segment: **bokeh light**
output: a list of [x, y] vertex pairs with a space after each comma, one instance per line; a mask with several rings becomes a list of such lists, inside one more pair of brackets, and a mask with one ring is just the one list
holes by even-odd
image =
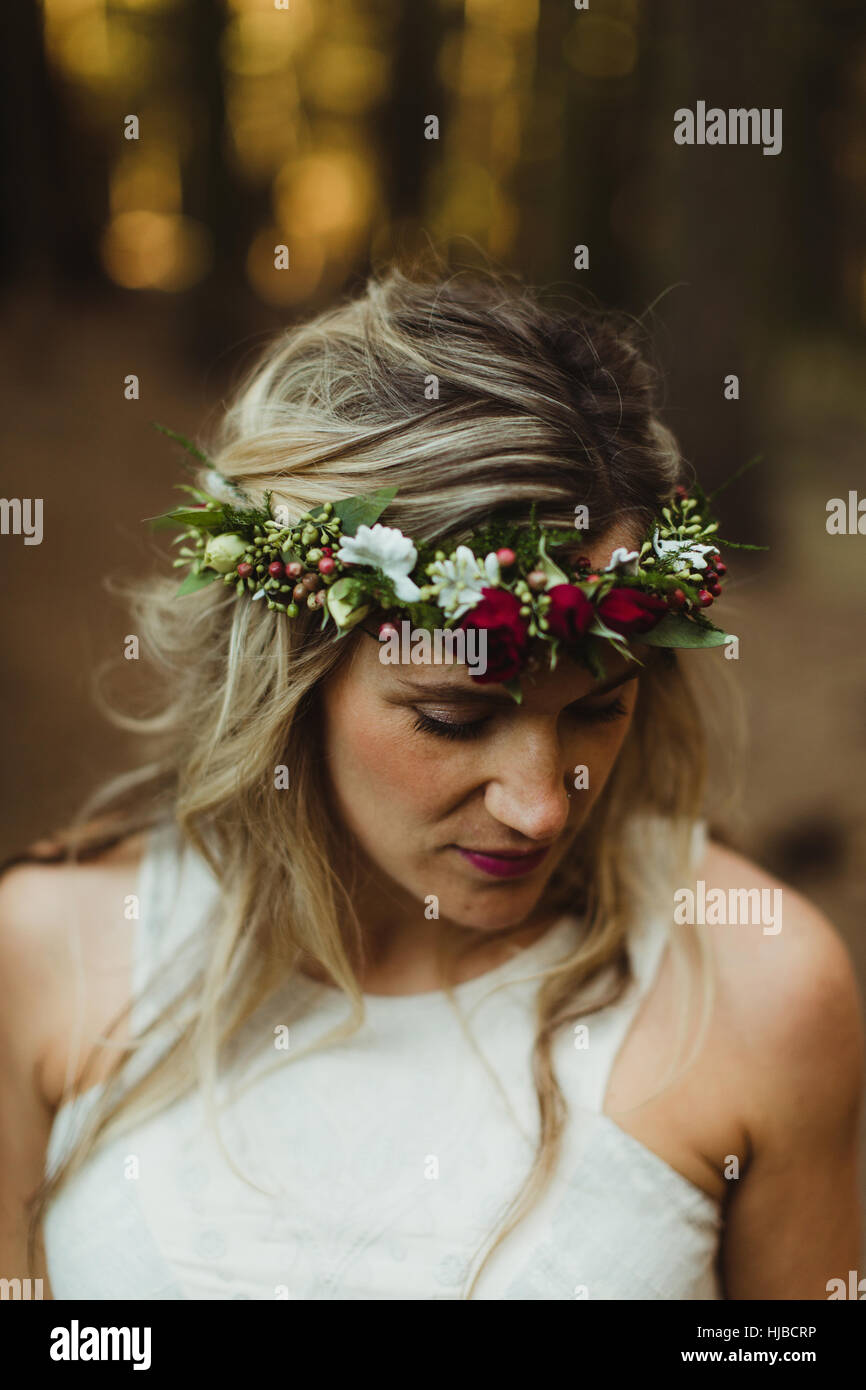
[[593, 78], [616, 78], [628, 75], [635, 67], [638, 50], [637, 38], [634, 28], [625, 21], [587, 11], [577, 17], [568, 35], [564, 50], [565, 57], [574, 69], [583, 76]]
[[146, 210], [122, 212], [111, 219], [103, 234], [100, 245], [102, 262], [106, 272], [115, 283], [126, 289], [153, 289], [176, 292], [188, 289], [204, 278], [210, 266], [212, 257], [211, 235], [208, 228], [188, 217]]

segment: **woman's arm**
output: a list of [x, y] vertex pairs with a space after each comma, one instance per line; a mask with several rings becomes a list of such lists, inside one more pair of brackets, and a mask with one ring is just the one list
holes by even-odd
[[71, 964], [66, 947], [66, 933], [58, 929], [65, 912], [49, 868], [23, 865], [7, 872], [0, 881], [0, 1279], [23, 1280], [29, 1277], [45, 1277], [41, 1249], [37, 1266], [31, 1271], [27, 1264], [27, 1200], [41, 1180], [54, 1110], [43, 1088], [43, 1067], [49, 1041], [62, 1009], [61, 980], [70, 978]]
[[[41, 1181], [53, 1118], [68, 1083], [84, 1088], [102, 1079], [117, 1054], [109, 1047], [91, 1059], [90, 1050], [128, 1001], [134, 924], [123, 917], [124, 897], [136, 889], [141, 837], [133, 837], [87, 864], [18, 865], [0, 877], [0, 1278], [23, 1279], [29, 1275], [26, 1259], [27, 1201]], [[40, 1248], [33, 1276], [47, 1279]]]
[[[749, 951], [750, 979], [740, 976], [743, 1005], [737, 1016], [742, 1035], [730, 1041], [746, 1069], [745, 1118], [752, 1149], [738, 1179], [732, 1179], [722, 1256], [726, 1297], [733, 1299], [827, 1299], [829, 1280], [842, 1279], [847, 1287], [851, 1269], [863, 1278], [859, 1156], [860, 1109], [863, 1087], [864, 1032], [858, 988], [846, 947], [826, 919], [792, 890], [785, 887], [783, 930]], [[731, 933], [755, 928], [727, 927]]]

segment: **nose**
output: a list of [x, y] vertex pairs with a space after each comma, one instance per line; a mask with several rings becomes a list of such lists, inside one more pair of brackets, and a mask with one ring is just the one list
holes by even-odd
[[571, 802], [568, 795], [571, 774], [553, 721], [541, 718], [537, 721], [520, 721], [522, 728], [515, 727], [499, 748], [496, 765], [486, 784], [484, 797], [486, 809], [497, 821], [531, 840], [546, 842], [554, 840], [567, 824]]

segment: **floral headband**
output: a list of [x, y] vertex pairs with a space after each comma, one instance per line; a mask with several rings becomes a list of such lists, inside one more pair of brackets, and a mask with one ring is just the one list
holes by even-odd
[[[472, 677], [480, 683], [500, 682], [520, 701], [519, 673], [538, 664], [530, 649], [533, 638], [547, 646], [552, 670], [562, 649], [603, 678], [602, 652], [606, 643], [631, 660], [628, 639], [659, 647], [714, 647], [732, 639], [708, 620], [705, 611], [720, 595], [726, 570], [717, 543], [718, 522], [710, 516], [708, 498], [699, 487], [679, 488], [654, 521], [638, 550], [615, 549], [603, 570], [581, 555], [569, 563], [550, 554], [580, 548], [580, 530], [540, 526], [532, 507], [529, 524], [493, 519], [461, 544], [417, 542], [378, 520], [398, 491], [395, 486], [314, 506], [291, 524], [267, 492], [260, 506], [242, 506], [248, 499], [218, 473], [188, 439], [158, 426], [211, 468], [212, 477], [235, 495], [238, 505], [225, 503], [196, 487], [182, 487], [195, 501], [151, 520], [154, 527], [180, 527], [177, 566], [190, 568], [177, 593], [187, 595], [219, 580], [291, 620], [304, 609], [321, 610], [323, 630], [330, 621], [341, 637], [372, 612], [407, 619], [413, 628], [428, 632], [477, 629], [484, 633], [488, 654], [485, 674]], [[381, 622], [379, 638], [397, 633], [393, 621]]]

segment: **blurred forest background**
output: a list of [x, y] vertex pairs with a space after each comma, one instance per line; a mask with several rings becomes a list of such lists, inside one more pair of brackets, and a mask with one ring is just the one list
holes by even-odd
[[[202, 439], [238, 373], [273, 331], [361, 286], [372, 261], [433, 242], [467, 260], [484, 253], [535, 283], [586, 288], [607, 304], [645, 317], [668, 381], [665, 417], [707, 486], [716, 485], [757, 452], [764, 461], [724, 494], [723, 534], [772, 546], [769, 554], [738, 556], [724, 619], [742, 638], [736, 681], [746, 705], [750, 746], [740, 804], [712, 806], [732, 840], [816, 900], [842, 929], [864, 972], [866, 699], [863, 608], [865, 537], [826, 534], [826, 501], [864, 489], [866, 281], [866, 7], [858, 0], [727, 0], [593, 0], [585, 12], [559, 0], [288, 0], [118, 0], [19, 0], [0, 14], [0, 255], [3, 495], [44, 498], [45, 538], [40, 547], [3, 535], [2, 852], [8, 854], [60, 824], [98, 780], [136, 758], [123, 735], [109, 731], [90, 700], [91, 670], [121, 648], [128, 622], [102, 579], [145, 572], [160, 551], [141, 520], [167, 508], [181, 474], [178, 449], [150, 427], [151, 419]], [[676, 146], [673, 111], [701, 101], [722, 107], [783, 108], [783, 148]], [[141, 400], [123, 398], [127, 373], [140, 376]], [[290, 270], [273, 268], [277, 243], [290, 247]], [[589, 246], [589, 269], [573, 269], [573, 247]], [[739, 375], [740, 400], [723, 398], [727, 374]], [[140, 139], [124, 138], [127, 115], [139, 117]], [[425, 117], [439, 117], [439, 139], [425, 139]]]

